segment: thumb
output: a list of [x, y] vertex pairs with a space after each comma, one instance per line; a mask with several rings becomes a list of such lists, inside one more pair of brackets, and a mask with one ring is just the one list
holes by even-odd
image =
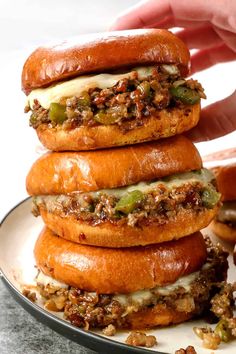
[[236, 90], [232, 95], [220, 101], [214, 103], [206, 107], [202, 110], [200, 120], [197, 126], [185, 134], [189, 138], [194, 142], [198, 142], [215, 139], [232, 132], [236, 129]]

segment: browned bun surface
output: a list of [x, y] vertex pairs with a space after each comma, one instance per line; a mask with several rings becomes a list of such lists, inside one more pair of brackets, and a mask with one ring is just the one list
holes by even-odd
[[65, 240], [54, 234], [46, 227], [41, 233], [35, 245], [34, 253], [37, 266], [41, 270], [47, 275], [57, 280], [77, 288], [104, 294], [123, 293], [127, 293], [175, 282], [178, 278], [196, 271], [200, 269], [206, 260], [207, 255], [205, 242], [200, 232], [189, 236], [177, 241], [168, 242], [158, 245], [120, 249], [103, 248], [81, 245]]
[[145, 65], [154, 65], [158, 63], [173, 64], [178, 65], [182, 75], [187, 75], [189, 68], [190, 56], [187, 47], [180, 39], [170, 32], [166, 30], [150, 29], [141, 29], [137, 30], [110, 32], [84, 35], [55, 45], [39, 48], [34, 51], [25, 62], [22, 74], [22, 89], [27, 94], [35, 88], [44, 87], [56, 82], [92, 72], [107, 72], [116, 69]]
[[207, 226], [217, 213], [217, 206], [213, 209], [207, 209], [197, 213], [190, 209], [181, 209], [175, 218], [171, 218], [164, 224], [152, 222], [146, 226], [140, 227], [135, 227], [124, 224], [122, 225], [118, 223], [117, 224], [105, 221], [95, 226], [80, 220], [78, 220], [71, 216], [63, 217], [46, 211], [40, 207], [40, 213], [46, 225], [58, 235], [68, 240], [78, 243], [103, 247], [111, 247], [115, 248], [120, 247], [127, 247], [152, 244], [168, 241], [181, 238], [197, 231]]
[[[224, 150], [204, 157], [204, 162], [211, 163], [211, 168], [214, 173], [216, 177], [218, 189], [222, 195], [222, 201], [227, 201], [236, 200], [236, 148], [232, 148], [230, 149]], [[227, 159], [227, 164], [225, 163]]]
[[212, 230], [217, 236], [223, 240], [233, 243], [236, 243], [236, 227], [234, 227], [216, 220], [213, 220], [210, 226]]
[[[61, 126], [54, 127], [50, 127], [46, 124], [41, 124], [36, 130], [39, 138], [43, 145], [50, 150], [57, 151], [62, 151], [69, 150], [73, 151], [84, 150], [89, 150], [114, 146], [118, 146], [137, 143], [164, 138], [185, 132], [197, 125], [200, 115], [200, 104], [198, 103], [187, 107], [183, 109], [175, 106], [171, 111], [163, 109], [158, 113], [158, 117], [149, 117], [143, 125], [124, 133], [117, 125], [101, 125], [94, 127], [90, 127], [82, 126], [74, 129], [68, 130], [63, 129]], [[188, 114], [184, 114], [187, 108]]]
[[160, 326], [166, 326], [183, 322], [189, 319], [194, 316], [192, 312], [181, 312], [176, 310], [172, 308], [166, 304], [158, 304], [155, 306], [150, 308], [146, 307], [142, 311], [134, 312], [126, 317], [128, 321], [131, 329], [142, 329], [155, 327]]
[[227, 201], [236, 200], [236, 163], [225, 166], [217, 167], [212, 169], [216, 177], [218, 189], [220, 192], [222, 196], [222, 201]]
[[96, 151], [80, 152], [57, 152], [45, 154], [34, 163], [27, 177], [26, 184], [27, 190], [30, 195], [65, 194], [75, 191], [88, 192], [108, 188], [114, 188], [133, 184], [143, 181], [151, 180], [178, 173], [200, 169], [203, 165], [199, 154], [197, 150], [190, 140], [182, 136], [177, 136], [169, 139], [164, 139], [160, 141], [137, 145]]

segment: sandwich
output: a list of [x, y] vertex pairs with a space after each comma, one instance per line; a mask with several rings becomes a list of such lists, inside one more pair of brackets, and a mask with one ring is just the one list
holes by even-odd
[[84, 244], [106, 247], [126, 247], [153, 244], [180, 238], [193, 233], [207, 226], [216, 214], [219, 205], [220, 195], [215, 188], [214, 177], [213, 173], [206, 169], [202, 168], [202, 161], [198, 152], [192, 142], [183, 136], [176, 136], [171, 138], [137, 145], [95, 151], [69, 152], [50, 152], [45, 154], [34, 163], [28, 174], [26, 182], [27, 191], [33, 198], [33, 212], [35, 216], [41, 215], [46, 225], [56, 234], [68, 240]]
[[94, 328], [104, 328], [112, 324], [115, 328], [123, 328], [142, 329], [157, 326], [164, 326], [185, 321], [201, 314], [210, 307], [210, 300], [226, 276], [227, 270], [227, 254], [218, 246], [213, 246], [208, 239], [206, 242], [200, 232], [177, 240], [149, 246], [114, 249], [88, 246], [72, 242], [59, 237], [46, 227], [40, 234], [35, 246], [34, 252], [38, 273], [36, 280], [37, 288], [41, 295], [46, 309], [53, 311], [63, 312], [64, 318], [70, 321], [73, 325], [87, 329]]
[[211, 227], [214, 233], [220, 238], [224, 240], [232, 243], [236, 243], [236, 149], [232, 148], [209, 155], [204, 158], [206, 165], [210, 167], [215, 175], [219, 192], [221, 193], [222, 199], [222, 204], [215, 218], [211, 224]]
[[39, 138], [45, 147], [53, 151], [74, 150], [89, 150], [143, 142], [171, 136], [187, 131], [198, 123], [200, 111], [200, 99], [205, 97], [203, 87], [195, 80], [185, 78], [189, 71], [190, 61], [190, 54], [184, 43], [168, 30], [146, 29], [94, 34], [82, 36], [63, 43], [36, 49], [25, 62], [22, 74], [22, 88], [27, 96], [25, 112], [30, 112], [30, 125], [35, 128]]

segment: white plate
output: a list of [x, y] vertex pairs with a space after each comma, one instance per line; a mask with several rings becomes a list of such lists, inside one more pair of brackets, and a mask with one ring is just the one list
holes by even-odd
[[[21, 294], [21, 284], [33, 284], [33, 280], [36, 274], [36, 270], [34, 266], [33, 249], [36, 240], [43, 226], [42, 218], [34, 218], [30, 212], [31, 206], [31, 199], [27, 199], [10, 211], [3, 221], [0, 233], [0, 268], [4, 277], [4, 281], [18, 302], [32, 314], [41, 321], [60, 333], [81, 344], [92, 349], [104, 353], [147, 353], [154, 352], [169, 353], [173, 353], [180, 348], [185, 348], [189, 345], [194, 346], [198, 354], [211, 354], [212, 350], [202, 349], [201, 342], [191, 329], [195, 326], [202, 326], [207, 325], [202, 320], [194, 321], [190, 321], [186, 323], [161, 329], [145, 331], [156, 336], [158, 344], [155, 348], [147, 349], [131, 347], [124, 344], [129, 331], [124, 331], [120, 332], [113, 337], [106, 337], [99, 331], [87, 332], [81, 329], [75, 327], [66, 321], [60, 318], [60, 315], [44, 310], [40, 304], [33, 304]], [[236, 354], [236, 341], [226, 344], [221, 344], [216, 354]], [[232, 282], [235, 278], [235, 268], [232, 261], [232, 256], [229, 257], [230, 268], [228, 275], [228, 280]], [[232, 248], [224, 243], [224, 245], [227, 249], [232, 252]], [[204, 232], [209, 234], [209, 231], [204, 230]]]

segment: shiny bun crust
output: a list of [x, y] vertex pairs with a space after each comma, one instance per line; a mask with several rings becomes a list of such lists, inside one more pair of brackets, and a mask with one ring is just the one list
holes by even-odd
[[236, 178], [236, 148], [231, 148], [229, 149], [222, 150], [206, 156], [203, 159], [204, 163], [206, 163], [206, 167], [208, 167], [208, 163], [214, 173], [216, 177], [218, 188], [222, 196], [222, 201], [236, 200], [236, 182], [235, 184]]
[[24, 65], [22, 75], [22, 89], [27, 94], [32, 90], [36, 88], [48, 86], [53, 83], [89, 73], [96, 72], [108, 72], [116, 69], [146, 65], [154, 65], [159, 63], [174, 64], [178, 65], [183, 76], [189, 73], [190, 54], [186, 46], [180, 39], [170, 32], [166, 30], [150, 29], [140, 29], [136, 30], [110, 32], [84, 35], [56, 45], [38, 48], [29, 56]]
[[43, 156], [34, 163], [27, 177], [26, 182], [27, 191], [31, 195], [64, 194], [76, 191], [86, 192], [99, 190], [106, 188], [114, 188], [133, 184], [143, 181], [147, 181], [182, 172], [200, 169], [203, 165], [199, 154], [197, 150], [190, 140], [182, 136], [175, 136], [175, 137], [154, 142], [125, 147], [85, 152], [74, 152], [48, 153]]
[[208, 226], [211, 221], [217, 213], [217, 206], [214, 209], [202, 211], [197, 214], [193, 211], [191, 209], [179, 211], [178, 215], [173, 219], [168, 220], [165, 224], [151, 223], [149, 225], [140, 227], [132, 227], [126, 224], [115, 224], [108, 221], [100, 223], [99, 225], [94, 226], [82, 221], [77, 220], [71, 216], [61, 217], [55, 214], [49, 213], [40, 208], [41, 215], [46, 225], [57, 234], [63, 238], [78, 243], [103, 247], [111, 247], [115, 248], [148, 245], [181, 238], [195, 232]]
[[217, 185], [220, 192], [222, 196], [222, 201], [227, 201], [236, 200], [236, 161], [235, 163], [224, 166], [219, 166], [212, 169], [216, 177]]
[[89, 291], [95, 291], [101, 294], [128, 293], [136, 291], [155, 287], [175, 282], [178, 278], [199, 270], [205, 262], [207, 255], [205, 242], [200, 232], [184, 238], [178, 241], [174, 241], [152, 246], [123, 249], [119, 249], [103, 248], [80, 245], [63, 239], [52, 233], [49, 229], [45, 228], [41, 233], [35, 245], [34, 252], [36, 263], [39, 269], [45, 274], [57, 280], [77, 288]]
[[216, 220], [213, 220], [211, 224], [210, 223], [210, 227], [215, 234], [220, 238], [225, 241], [232, 243], [236, 243], [236, 228]]
[[43, 145], [50, 150], [57, 151], [62, 151], [69, 150], [73, 151], [84, 150], [89, 150], [137, 143], [164, 138], [185, 132], [197, 125], [200, 115], [200, 103], [186, 107], [189, 110], [187, 115], [185, 114], [186, 108], [180, 108], [178, 107], [172, 108], [171, 112], [167, 110], [161, 110], [158, 115], [158, 117], [151, 117], [141, 126], [124, 133], [117, 125], [102, 125], [91, 127], [82, 126], [71, 130], [66, 130], [59, 126], [52, 129], [45, 124], [41, 124], [36, 130], [39, 138]]

